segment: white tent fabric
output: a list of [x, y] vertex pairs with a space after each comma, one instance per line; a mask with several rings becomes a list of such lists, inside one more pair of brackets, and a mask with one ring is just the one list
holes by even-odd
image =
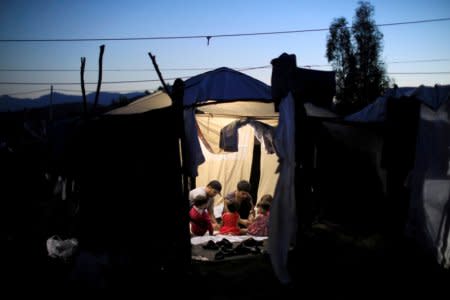
[[278, 156], [275, 154], [269, 154], [262, 146], [261, 150], [260, 167], [260, 179], [257, 193], [258, 197], [257, 201], [259, 201], [263, 195], [268, 194], [273, 196], [275, 192], [275, 188], [279, 177], [279, 173], [277, 173], [278, 165], [279, 165]]
[[217, 103], [205, 106], [202, 106], [197, 109], [204, 113], [195, 115], [200, 135], [205, 137], [209, 142], [207, 146], [214, 153], [218, 153], [224, 150], [219, 148], [220, 134], [221, 129], [234, 121], [242, 119], [242, 116], [249, 117], [274, 127], [278, 124], [278, 113], [274, 111], [274, 107], [273, 103], [265, 103], [253, 101], [236, 101], [238, 102], [226, 103]]
[[[238, 129], [239, 147], [238, 152], [225, 152], [219, 148], [220, 130], [227, 125], [237, 119], [235, 118], [212, 114], [197, 114], [196, 118], [200, 135], [202, 153], [205, 157], [205, 162], [199, 166], [196, 182], [196, 186], [205, 186], [210, 180], [214, 178], [220, 181], [223, 187], [222, 194], [223, 195], [236, 189], [237, 183], [243, 178], [250, 178], [253, 157], [254, 139], [255, 134], [253, 129], [249, 124]], [[259, 200], [262, 195], [267, 194], [273, 195], [278, 177], [275, 170], [278, 166], [278, 157], [274, 154], [268, 154], [262, 143], [261, 146], [260, 173], [260, 178], [256, 200]], [[278, 118], [276, 119], [265, 119], [263, 123], [273, 126], [278, 125]], [[256, 108], [260, 103], [254, 103]]]
[[205, 163], [199, 166], [199, 176], [197, 176], [196, 181], [197, 186], [206, 186], [209, 181], [213, 179], [219, 180], [222, 184], [222, 194], [223, 196], [236, 189], [236, 186], [239, 180], [243, 178], [250, 178], [252, 162], [254, 142], [254, 137], [253, 128], [246, 126], [239, 129], [239, 151], [235, 152], [230, 152], [212, 153], [201, 143], [203, 153], [206, 159]]
[[172, 101], [170, 97], [164, 92], [158, 91], [158, 92], [145, 96], [134, 101], [125, 106], [114, 109], [106, 113], [110, 115], [121, 115], [136, 114], [143, 113], [148, 111], [165, 107], [172, 105]]
[[450, 117], [450, 98], [436, 111], [422, 104], [421, 108], [417, 144], [415, 165], [410, 177], [409, 186], [411, 190], [411, 202], [407, 227], [407, 233], [421, 242], [434, 254], [439, 264], [446, 268], [450, 268]]
[[265, 120], [268, 119], [278, 119], [279, 113], [274, 111], [274, 103], [268, 103], [256, 101], [234, 101], [236, 102], [231, 102], [216, 104], [212, 104], [199, 107], [198, 109], [207, 114], [211, 114], [223, 116], [228, 116], [234, 118], [244, 115], [248, 117]]

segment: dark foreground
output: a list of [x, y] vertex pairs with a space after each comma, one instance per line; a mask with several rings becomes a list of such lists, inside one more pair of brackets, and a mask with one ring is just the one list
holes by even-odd
[[435, 295], [442, 295], [450, 282], [450, 272], [437, 265], [433, 258], [421, 250], [413, 243], [404, 239], [390, 239], [379, 234], [360, 236], [347, 232], [338, 227], [317, 223], [312, 230], [302, 236], [295, 251], [290, 254], [289, 265], [293, 279], [291, 285], [281, 285], [273, 274], [268, 255], [256, 255], [247, 259], [203, 262], [193, 261], [189, 271], [174, 275], [163, 270], [159, 272], [140, 270], [123, 270], [125, 275], [112, 280], [101, 289], [92, 289], [69, 282], [71, 263], [62, 263], [39, 253], [40, 257], [46, 259], [36, 259], [36, 253], [29, 253], [27, 249], [9, 249], [9, 253], [3, 257], [6, 267], [3, 281], [6, 287], [18, 294], [22, 293], [43, 294], [51, 298], [61, 296], [68, 291], [71, 296], [86, 292], [106, 295], [110, 294], [141, 295], [147, 298], [165, 298], [183, 295], [184, 298], [221, 299], [263, 299], [267, 298], [290, 299], [328, 297], [365, 299], [371, 297], [414, 296], [430, 298]]
[[298, 250], [291, 253], [290, 266], [293, 277], [293, 284], [281, 286], [272, 272], [269, 257], [264, 257], [247, 262], [241, 261], [226, 264], [214, 263], [194, 266], [195, 273], [200, 282], [204, 282], [208, 294], [213, 299], [247, 299], [270, 298], [289, 299], [327, 297], [366, 299], [372, 297], [388, 297], [392, 295], [427, 297], [445, 292], [450, 282], [450, 271], [438, 266], [434, 259], [410, 241], [397, 239], [393, 240], [379, 234], [360, 236], [346, 232], [338, 227], [316, 224], [311, 231], [300, 239]]

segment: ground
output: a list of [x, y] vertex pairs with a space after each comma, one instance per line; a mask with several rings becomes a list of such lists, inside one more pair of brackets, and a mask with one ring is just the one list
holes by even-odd
[[426, 294], [428, 297], [445, 290], [450, 280], [450, 272], [437, 265], [434, 259], [411, 242], [405, 239], [392, 239], [381, 234], [357, 235], [327, 224], [315, 224], [311, 231], [302, 236], [296, 251], [291, 253], [289, 261], [293, 282], [289, 285], [281, 285], [273, 274], [268, 255], [251, 259], [228, 262], [198, 263], [193, 265], [193, 276], [198, 287], [203, 286], [208, 299], [262, 299], [266, 298], [295, 299], [305, 295], [309, 297], [353, 297], [361, 299], [369, 297], [393, 295], [412, 296]]
[[[445, 293], [450, 281], [450, 272], [437, 264], [434, 258], [406, 239], [394, 238], [379, 234], [362, 235], [328, 224], [316, 223], [312, 229], [300, 236], [295, 251], [290, 252], [289, 265], [293, 280], [290, 285], [281, 285], [272, 271], [269, 255], [256, 255], [247, 259], [225, 260], [205, 262], [193, 261], [187, 271], [174, 275], [166, 270], [154, 270], [137, 268], [120, 274], [107, 289], [100, 289], [102, 295], [111, 291], [116, 295], [122, 293], [129, 295], [159, 296], [169, 299], [173, 297], [198, 298], [201, 293], [201, 299], [289, 299], [327, 297], [364, 299], [369, 297], [418, 296], [424, 295], [428, 298]], [[68, 292], [75, 296], [77, 291], [73, 285], [67, 285], [67, 276], [70, 271], [70, 264], [56, 262], [44, 253], [39, 254], [39, 259], [34, 258], [37, 252], [23, 243], [22, 247], [15, 248], [3, 257], [6, 263], [4, 281], [14, 294], [33, 292], [35, 296], [41, 291], [46, 298]]]

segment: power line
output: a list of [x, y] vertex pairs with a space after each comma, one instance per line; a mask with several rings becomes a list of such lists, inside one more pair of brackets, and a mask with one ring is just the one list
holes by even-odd
[[[20, 69], [4, 68], [0, 70], [0, 72], [80, 72], [80, 69]], [[214, 68], [208, 68], [161, 68], [160, 71], [207, 71], [214, 70]], [[137, 68], [135, 69], [129, 68], [127, 69], [103, 69], [103, 72], [122, 72], [122, 71], [126, 72], [155, 71], [155, 69], [147, 69]], [[252, 67], [232, 68], [239, 71], [246, 71], [258, 69], [262, 69], [271, 67], [269, 64], [264, 66]], [[94, 72], [98, 72], [98, 70], [92, 69], [84, 71]]]
[[[81, 93], [81, 90], [79, 89], [61, 89], [57, 88], [59, 89], [54, 89], [54, 91], [63, 92], [70, 92]], [[125, 92], [136, 92], [136, 89], [127, 89], [123, 90], [107, 90], [107, 92], [120, 92], [118, 93]], [[87, 90], [85, 91], [90, 93], [92, 92], [95, 92], [95, 90]]]
[[[80, 82], [27, 82], [0, 82], [0, 85], [80, 85]], [[147, 80], [141, 80], [119, 81], [105, 81], [101, 83], [103, 84], [124, 84], [137, 83], [154, 82], [158, 82], [161, 80], [157, 79], [151, 79]], [[167, 80], [176, 80], [177, 78], [184, 79], [192, 77], [190, 76], [184, 76], [186, 77], [166, 78], [164, 79]], [[95, 85], [98, 83], [96, 82], [85, 82], [86, 85]]]
[[450, 74], [450, 72], [444, 71], [440, 72], [391, 72], [386, 74], [391, 75], [431, 75], [446, 74]]
[[[74, 69], [70, 68], [66, 69], [62, 68], [52, 69], [46, 68], [42, 69], [34, 68], [16, 68], [0, 68], [0, 72], [80, 72], [80, 69]], [[389, 61], [385, 63], [392, 64], [415, 63], [440, 62], [450, 61], [450, 58], [439, 58], [437, 59], [429, 59], [394, 61]], [[109, 69], [107, 68], [102, 70], [105, 72], [152, 72], [156, 69], [136, 68], [117, 68]], [[192, 68], [161, 68], [160, 71], [209, 71], [215, 68], [201, 67], [194, 67]], [[270, 65], [263, 65], [265, 66], [249, 67], [236, 67], [232, 69], [240, 71], [248, 71], [252, 70], [270, 68]], [[311, 64], [309, 65], [301, 65], [300, 67], [308, 68], [325, 67], [331, 67], [330, 63], [321, 65], [317, 64]], [[98, 70], [94, 69], [88, 69], [84, 72], [98, 72]]]
[[[124, 37], [110, 38], [106, 37], [96, 38], [68, 38], [46, 39], [0, 39], [0, 42], [81, 42], [104, 41], [128, 41], [151, 40], [187, 39], [206, 39], [208, 43], [212, 38], [235, 37], [249, 36], [268, 35], [289, 34], [313, 32], [329, 31], [329, 28], [317, 28], [315, 29], [305, 29], [281, 31], [263, 32], [240, 33], [205, 35], [172, 36], [137, 37]], [[443, 18], [429, 19], [409, 21], [378, 24], [376, 25], [377, 27], [393, 26], [437, 22], [450, 21], [450, 17]]]
[[449, 16], [445, 18], [429, 19], [412, 21], [398, 22], [389, 23], [379, 24], [375, 25], [379, 27], [390, 26], [404, 25], [415, 24], [424, 23], [437, 22], [448, 21], [450, 20]]
[[[0, 82], [0, 85], [78, 85], [81, 83], [79, 82], [25, 82]], [[429, 75], [450, 74], [450, 71], [438, 71], [436, 72], [391, 72], [385, 73], [388, 75]], [[103, 84], [125, 84], [136, 83], [155, 82], [159, 82], [159, 79], [149, 79], [147, 80], [141, 80], [119, 81], [107, 81], [101, 83]], [[178, 78], [183, 79], [187, 79], [193, 76], [183, 76], [181, 77], [165, 78], [165, 80], [175, 80]], [[97, 84], [97, 82], [85, 82], [86, 85], [92, 85]]]
[[[0, 72], [80, 72], [80, 69], [70, 69], [72, 68], [64, 69], [47, 69], [49, 68], [41, 69], [35, 69], [33, 68], [27, 69], [1, 68]], [[124, 69], [103, 69], [103, 72], [107, 71], [110, 72], [142, 72], [155, 71], [155, 69], [133, 68], [126, 68]], [[159, 70], [170, 71], [199, 71], [212, 70], [212, 68], [166, 68]], [[85, 72], [98, 72], [98, 70], [94, 69], [85, 69]]]
[[387, 63], [392, 64], [410, 63], [420, 63], [433, 62], [437, 62], [450, 61], [450, 59], [446, 58], [443, 58], [439, 59], [430, 59], [414, 60], [396, 61], [387, 62]]

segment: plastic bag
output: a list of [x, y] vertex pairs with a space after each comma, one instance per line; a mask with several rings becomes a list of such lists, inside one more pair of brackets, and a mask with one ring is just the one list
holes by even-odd
[[78, 240], [74, 238], [63, 240], [57, 235], [54, 235], [48, 239], [46, 244], [47, 246], [47, 251], [49, 256], [53, 258], [60, 258], [64, 260], [66, 260], [71, 257], [73, 256], [73, 255], [76, 251], [78, 247]]

